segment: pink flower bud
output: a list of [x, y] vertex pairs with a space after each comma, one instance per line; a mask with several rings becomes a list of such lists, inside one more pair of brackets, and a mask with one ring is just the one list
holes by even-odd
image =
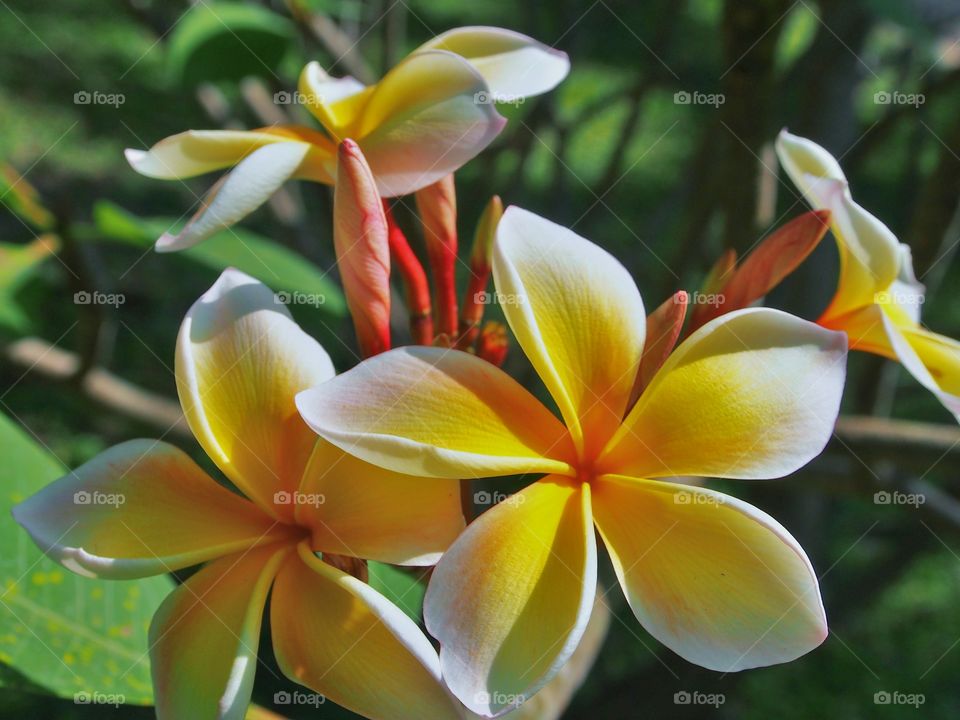
[[339, 146], [334, 205], [334, 242], [339, 268], [348, 306], [353, 318], [359, 344], [364, 358], [390, 349], [390, 259], [387, 223], [373, 175], [359, 147], [353, 140], [345, 139]]

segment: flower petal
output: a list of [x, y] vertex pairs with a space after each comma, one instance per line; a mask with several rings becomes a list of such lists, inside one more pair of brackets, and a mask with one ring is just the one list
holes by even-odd
[[816, 575], [804, 552], [788, 531], [766, 513], [734, 498], [715, 491], [663, 482], [604, 476], [594, 483], [594, 515], [623, 589], [636, 616], [647, 631], [686, 660], [712, 670], [729, 672], [790, 661], [818, 647], [828, 633]]
[[539, 691], [519, 708], [501, 716], [506, 720], [559, 720], [566, 711], [572, 698], [588, 676], [600, 652], [607, 635], [612, 615], [603, 597], [597, 597], [592, 612], [581, 641], [569, 659], [555, 676]]
[[381, 195], [387, 197], [412, 193], [455, 171], [485, 148], [495, 138], [506, 122], [497, 112], [494, 105], [477, 101], [477, 95], [488, 90], [482, 78], [466, 60], [446, 51], [427, 51], [408, 57], [390, 71], [371, 91], [357, 119], [344, 133], [359, 143], [377, 180]]
[[934, 394], [941, 403], [960, 422], [960, 343], [953, 339], [927, 330], [914, 321], [911, 312], [892, 302], [872, 305], [830, 320], [829, 327], [848, 333], [851, 349], [873, 353], [898, 362], [922, 385]]
[[520, 208], [509, 207], [500, 221], [492, 266], [498, 298], [512, 330], [557, 403], [577, 445], [587, 448], [586, 455], [599, 451], [623, 419], [639, 365], [645, 337], [646, 315], [638, 289], [626, 269], [604, 250], [567, 229]]
[[299, 80], [299, 91], [306, 106], [337, 142], [346, 138], [342, 131], [353, 124], [371, 89], [352, 77], [333, 78], [329, 76], [319, 63], [314, 61], [307, 64], [302, 71]]
[[303, 168], [313, 180], [332, 183], [332, 176], [324, 169], [333, 157], [333, 144], [317, 132], [305, 127], [295, 126], [276, 126], [254, 130], [191, 130], [168, 137], [153, 145], [149, 150], [127, 149], [125, 155], [132, 168], [142, 175], [160, 179], [183, 179], [234, 166], [254, 151], [267, 145], [294, 140], [310, 143], [311, 148]]
[[250, 701], [256, 667], [263, 610], [271, 584], [283, 560], [293, 549], [293, 545], [281, 544], [224, 557], [206, 566], [171, 593], [155, 614], [149, 633], [151, 664], [158, 720], [243, 720]]
[[464, 529], [458, 484], [442, 479], [412, 477], [385, 470], [351, 456], [326, 441], [318, 440], [305, 473], [298, 497], [304, 501], [296, 505], [297, 522], [313, 529], [312, 549], [319, 551], [403, 565], [432, 565]]
[[473, 522], [443, 557], [433, 573], [425, 598], [424, 615], [428, 631], [441, 642], [440, 662], [447, 685], [470, 710], [490, 717], [522, 704], [556, 675], [580, 642], [591, 613], [596, 589], [596, 548], [591, 515], [589, 486], [570, 483], [566, 478], [548, 477], [511, 496]]
[[704, 325], [679, 346], [661, 368], [599, 460], [597, 471], [643, 477], [694, 475], [735, 478], [772, 478], [791, 473], [819, 454], [829, 439], [836, 419], [845, 378], [846, 336], [776, 310], [756, 308], [731, 312]]
[[567, 54], [514, 31], [488, 26], [470, 26], [453, 29], [441, 34], [423, 45], [415, 52], [432, 49], [450, 51], [467, 59], [485, 79], [494, 101], [507, 102], [544, 93], [556, 87], [569, 73], [570, 63]]
[[288, 676], [347, 708], [372, 720], [419, 720], [426, 718], [458, 720], [460, 710], [442, 685], [436, 651], [416, 624], [383, 596], [365, 583], [317, 559], [302, 543], [298, 555], [288, 559], [276, 580], [271, 603], [271, 623], [275, 653], [281, 670]]
[[960, 423], [960, 342], [911, 324], [897, 325], [887, 312], [882, 312], [883, 325], [891, 347], [899, 361], [918, 382], [933, 393], [944, 406]]
[[235, 485], [273, 517], [292, 519], [293, 507], [273, 502], [276, 493], [296, 491], [316, 439], [298, 415], [293, 401], [297, 392], [331, 378], [335, 371], [324, 349], [296, 325], [285, 306], [261, 282], [230, 268], [189, 310], [178, 335], [176, 358], [177, 387], [187, 421], [203, 448]]
[[85, 576], [127, 579], [171, 572], [229, 553], [282, 539], [289, 532], [259, 511], [254, 505], [212, 481], [183, 451], [160, 441], [134, 440], [114, 446], [14, 507], [14, 516], [44, 552], [71, 570]]
[[310, 145], [298, 142], [280, 142], [266, 145], [254, 151], [239, 162], [233, 170], [218, 181], [204, 199], [200, 208], [177, 235], [166, 233], [157, 240], [156, 247], [157, 252], [167, 252], [185, 249], [201, 242], [216, 233], [234, 224], [262, 205], [279, 187], [296, 173], [310, 149]]
[[392, 470], [413, 475], [459, 479], [531, 472], [570, 472], [571, 451], [565, 429], [553, 415], [516, 381], [489, 363], [465, 352], [439, 348], [403, 347], [372, 357], [332, 380], [297, 396], [297, 405], [304, 419], [319, 435], [354, 456]]
[[263, 132], [239, 130], [220, 130], [206, 131], [190, 130], [166, 138], [153, 145], [149, 150], [129, 149], [125, 152], [126, 158], [135, 171], [145, 176], [162, 179], [182, 179], [233, 166], [255, 150], [270, 144], [283, 141], [281, 137]]
[[901, 342], [892, 327], [888, 327], [887, 332], [900, 361], [907, 370], [919, 383], [932, 392], [943, 405], [960, 423], [960, 342], [919, 327], [899, 328], [905, 342]]
[[899, 244], [892, 232], [878, 219], [853, 201], [846, 179], [836, 159], [823, 148], [809, 140], [793, 135], [783, 130], [778, 137], [776, 147], [781, 164], [813, 208], [831, 210], [831, 228], [838, 245], [840, 256], [840, 276], [836, 296], [824, 316], [831, 317], [871, 303], [876, 292], [886, 289], [897, 277], [900, 263]]

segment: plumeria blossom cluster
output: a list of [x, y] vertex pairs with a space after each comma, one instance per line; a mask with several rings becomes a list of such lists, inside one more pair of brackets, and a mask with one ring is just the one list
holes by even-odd
[[[186, 248], [247, 215], [290, 177], [334, 185], [333, 246], [363, 361], [338, 376], [325, 350], [301, 329], [263, 283], [230, 269], [187, 312], [176, 343], [176, 380], [184, 415], [201, 447], [233, 489], [213, 479], [182, 451], [162, 441], [134, 440], [110, 449], [17, 506], [15, 516], [44, 551], [77, 574], [122, 580], [203, 565], [168, 597], [151, 624], [149, 649], [159, 718], [242, 718], [251, 700], [263, 614], [269, 605], [273, 654], [287, 677], [368, 718], [557, 718], [599, 650], [609, 617], [605, 592], [598, 592], [598, 550], [604, 547], [635, 619], [654, 637], [687, 661], [724, 673], [791, 661], [816, 648], [829, 633], [816, 573], [800, 545], [776, 519], [741, 500], [682, 478], [772, 479], [793, 474], [821, 452], [831, 436], [843, 393], [848, 346], [898, 360], [954, 414], [960, 413], [960, 345], [919, 325], [920, 293], [906, 249], [879, 220], [855, 203], [839, 164], [822, 147], [784, 132], [776, 143], [782, 164], [814, 209], [778, 229], [745, 258], [721, 256], [699, 292], [717, 296], [712, 304], [694, 304], [682, 290], [648, 313], [629, 271], [600, 246], [532, 212], [491, 199], [478, 224], [470, 256], [471, 278], [461, 305], [454, 279], [458, 253], [454, 171], [484, 148], [504, 125], [491, 100], [537, 94], [555, 86], [568, 71], [566, 56], [529, 38], [497, 28], [462, 28], [429, 41], [370, 88], [307, 65], [299, 88], [323, 128], [277, 127], [250, 131], [190, 131], [128, 155], [135, 168], [149, 176], [179, 178], [233, 166], [183, 232], [158, 239], [157, 250]], [[816, 323], [759, 304], [765, 295], [802, 263], [829, 230], [841, 249], [836, 297]], [[368, 561], [433, 568], [426, 591], [422, 627], [368, 583]], [[539, 377], [557, 413], [500, 368], [507, 349], [507, 327], [482, 320], [487, 296], [497, 298], [513, 337]], [[465, 480], [509, 477], [528, 479], [522, 491], [473, 518], [461, 500]], [[384, 198], [414, 193], [433, 282], [396, 221]], [[413, 344], [394, 348], [390, 279], [403, 282]], [[73, 505], [75, 492], [123, 493], [123, 506]]]

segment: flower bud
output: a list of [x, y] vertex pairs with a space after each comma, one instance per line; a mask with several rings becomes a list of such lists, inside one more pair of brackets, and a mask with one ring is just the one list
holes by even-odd
[[334, 206], [334, 242], [338, 264], [348, 306], [354, 321], [358, 341], [364, 358], [390, 349], [390, 258], [387, 222], [374, 178], [362, 153], [354, 141], [347, 139], [339, 144]]

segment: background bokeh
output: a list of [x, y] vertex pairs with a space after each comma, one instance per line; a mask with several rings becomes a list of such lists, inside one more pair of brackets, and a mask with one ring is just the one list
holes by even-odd
[[[281, 121], [311, 122], [303, 108], [274, 102], [276, 92], [294, 90], [299, 69], [314, 58], [333, 72], [373, 80], [416, 45], [452, 26], [487, 23], [519, 30], [570, 53], [572, 74], [556, 91], [501, 110], [511, 122], [491, 148], [457, 174], [461, 237], [469, 238], [482, 207], [493, 193], [563, 224], [610, 250], [632, 271], [650, 309], [681, 287], [693, 291], [724, 247], [746, 251], [770, 230], [803, 211], [805, 205], [777, 167], [771, 143], [781, 126], [816, 140], [841, 158], [857, 198], [913, 247], [918, 276], [929, 287], [923, 320], [935, 331], [960, 336], [957, 249], [960, 226], [960, 6], [952, 0], [595, 0], [518, 3], [514, 0], [311, 0], [238, 3], [143, 0], [0, 0], [0, 197], [12, 210], [0, 208], [0, 410], [61, 465], [72, 467], [125, 438], [164, 436], [208, 465], [193, 440], [170, 422], [174, 338], [183, 314], [227, 263], [241, 266], [276, 288], [325, 294], [324, 305], [293, 307], [297, 319], [327, 347], [340, 371], [357, 362], [332, 260], [329, 188], [293, 182], [231, 235], [218, 238], [204, 251], [160, 256], [149, 250], [158, 233], [189, 216], [211, 179], [165, 182], [139, 177], [121, 154], [187, 128], [254, 127]], [[821, 648], [792, 664], [725, 676], [689, 665], [646, 635], [630, 614], [604, 558], [600, 577], [615, 618], [601, 656], [564, 718], [701, 717], [740, 718], [960, 717], [960, 435], [946, 410], [897, 367], [874, 357], [851, 356], [843, 422], [827, 451], [807, 469], [781, 482], [715, 484], [773, 513], [800, 541], [819, 573], [832, 634]], [[0, 529], [0, 718], [152, 717], [150, 708], [85, 706], [46, 693], [78, 661], [64, 619], [15, 600], [17, 582], [62, 584], [61, 575], [36, 573], [28, 542], [3, 509]], [[837, 251], [828, 239], [768, 302], [814, 319], [834, 291]], [[350, 718], [329, 703], [316, 710], [273, 706], [274, 693], [292, 685], [261, 669], [254, 700], [290, 717]], [[15, 634], [25, 625], [67, 638], [21, 672]], [[24, 466], [5, 451], [0, 492], [8, 508]], [[514, 347], [505, 367], [542, 395], [532, 371]], [[677, 703], [677, 692], [723, 695], [721, 706]], [[876, 492], [917, 493], [923, 504], [884, 504]], [[922, 695], [923, 705], [887, 704], [875, 693]], [[122, 296], [113, 305], [76, 302], [76, 292]], [[411, 201], [398, 209], [416, 244]], [[28, 182], [47, 212], [24, 207]], [[117, 594], [142, 625], [137, 599]], [[263, 662], [271, 667], [269, 642], [263, 642]], [[107, 679], [124, 671], [105, 665]]]

